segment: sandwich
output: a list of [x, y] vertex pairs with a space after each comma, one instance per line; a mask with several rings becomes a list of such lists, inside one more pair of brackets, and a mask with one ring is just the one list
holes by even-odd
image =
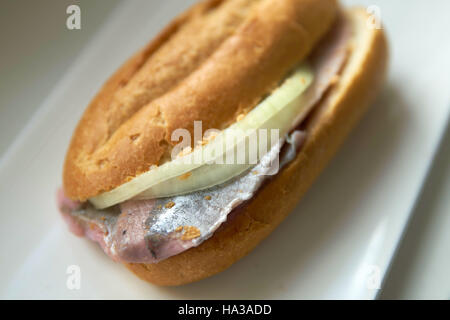
[[175, 19], [153, 40], [121, 66], [106, 82], [86, 109], [73, 134], [64, 163], [62, 188], [58, 192], [58, 207], [73, 234], [94, 240], [112, 260], [123, 264], [140, 278], [157, 285], [170, 286], [186, 284], [220, 273], [250, 252], [285, 219], [330, 160], [377, 95], [386, 77], [388, 62], [388, 46], [383, 30], [370, 23], [374, 19], [362, 8], [343, 8], [334, 0], [209, 0], [198, 3]]

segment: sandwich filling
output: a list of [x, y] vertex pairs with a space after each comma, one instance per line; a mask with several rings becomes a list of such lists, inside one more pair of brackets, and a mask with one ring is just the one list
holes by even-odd
[[[172, 160], [164, 163], [159, 166], [154, 166], [148, 171], [137, 176], [108, 192], [104, 192], [88, 200], [98, 209], [106, 208], [132, 198], [137, 199], [146, 199], [161, 198], [190, 193], [224, 183], [236, 177], [255, 165], [268, 150], [279, 141], [279, 137], [284, 135], [307, 115], [312, 106], [310, 103], [303, 103], [304, 93], [313, 80], [312, 70], [306, 62], [295, 69], [278, 88], [246, 115], [242, 114], [238, 121], [222, 131], [211, 129], [206, 131], [204, 139], [195, 143], [196, 147], [192, 150], [190, 133], [183, 129], [176, 131], [172, 136], [175, 141], [179, 134], [183, 137], [182, 142], [175, 147], [172, 154]], [[200, 121], [197, 121], [194, 136], [201, 136]]]
[[[105, 209], [97, 209], [89, 202], [81, 203], [72, 201], [65, 196], [62, 189], [58, 194], [58, 205], [63, 216], [72, 232], [79, 236], [85, 236], [98, 243], [111, 258], [119, 262], [154, 263], [170, 257], [200, 244], [212, 236], [218, 228], [235, 214], [239, 214], [239, 208], [254, 196], [265, 182], [271, 179], [269, 173], [272, 169], [271, 163], [278, 156], [280, 170], [296, 157], [301, 148], [303, 141], [308, 138], [307, 133], [301, 130], [301, 117], [298, 121], [294, 120], [286, 135], [281, 137], [258, 162], [255, 166], [223, 183], [189, 193], [161, 198], [143, 200], [129, 199]], [[341, 18], [311, 56], [309, 61], [313, 70], [314, 80], [302, 95], [302, 103], [310, 110], [317, 105], [328, 89], [335, 84], [347, 58], [351, 35], [350, 25]]]

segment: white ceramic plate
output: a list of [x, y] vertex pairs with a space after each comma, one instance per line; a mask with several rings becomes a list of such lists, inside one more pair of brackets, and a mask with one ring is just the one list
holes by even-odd
[[[400, 240], [442, 135], [450, 109], [450, 45], [441, 40], [442, 30], [450, 30], [450, 21], [445, 17], [450, 8], [449, 1], [436, 2], [432, 8], [427, 1], [408, 1], [408, 13], [399, 1], [363, 1], [367, 5], [379, 5], [392, 45], [392, 64], [389, 80], [382, 95], [293, 213], [275, 232], [248, 256], [223, 273], [197, 283], [177, 288], [159, 288], [140, 281], [123, 267], [110, 261], [96, 245], [71, 235], [59, 217], [55, 204], [55, 192], [61, 181], [62, 162], [73, 129], [84, 108], [105, 79], [116, 67], [149, 39], [173, 16], [191, 1], [138, 1], [122, 3], [89, 44], [0, 161], [0, 200], [2, 205], [0, 241], [1, 262], [0, 269], [0, 296], [6, 298], [138, 298], [150, 299], [229, 298], [279, 299], [318, 298], [374, 298]], [[82, 288], [72, 291], [67, 286], [67, 268], [72, 265], [80, 266]]]

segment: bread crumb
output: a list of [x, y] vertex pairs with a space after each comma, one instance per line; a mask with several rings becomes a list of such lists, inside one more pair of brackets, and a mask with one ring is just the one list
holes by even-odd
[[303, 85], [307, 82], [306, 81], [304, 77], [303, 76], [300, 80]]
[[161, 203], [160, 205], [157, 206], [157, 209], [161, 209], [162, 207]]
[[186, 147], [182, 150], [182, 151], [178, 153], [177, 157], [182, 157], [187, 155], [191, 153], [192, 151], [192, 147], [190, 146]]
[[252, 171], [253, 176], [254, 175], [257, 175], [259, 172], [256, 170]]
[[200, 140], [198, 141], [197, 142], [197, 147], [203, 146], [209, 143], [208, 142], [207, 140]]
[[203, 139], [198, 141], [197, 142], [197, 146], [195, 147], [200, 147], [206, 145], [214, 139], [215, 139], [218, 134], [218, 133], [214, 131], [209, 131], [207, 135], [205, 135]]
[[103, 221], [107, 220], [106, 219], [105, 216], [101, 216], [100, 220], [101, 219]]
[[237, 123], [238, 122], [244, 119], [246, 115], [244, 114], [239, 114], [236, 119]]
[[184, 226], [183, 228], [184, 232], [182, 236], [181, 235], [181, 240], [191, 240], [200, 237], [201, 234], [199, 229], [194, 226]]
[[165, 208], [169, 209], [170, 208], [171, 208], [176, 204], [172, 201], [169, 201], [169, 202], [165, 204]]
[[211, 200], [212, 199], [210, 195], [208, 195], [203, 198], [206, 200]]
[[178, 177], [179, 180], [185, 180], [189, 178], [192, 174], [191, 172], [186, 172], [188, 173], [183, 174]]
[[218, 132], [214, 131], [210, 131], [206, 137], [203, 139], [209, 142], [210, 141], [216, 138], [218, 134]]
[[183, 226], [180, 226], [176, 228], [175, 231], [176, 232], [181, 232], [183, 230]]

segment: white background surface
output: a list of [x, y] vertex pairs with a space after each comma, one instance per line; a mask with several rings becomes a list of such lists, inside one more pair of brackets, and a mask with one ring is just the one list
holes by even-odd
[[[449, 151], [450, 138], [448, 133], [420, 198], [419, 194], [447, 120], [450, 103], [450, 42], [444, 40], [450, 27], [448, 1], [407, 1], [346, 1], [347, 3], [378, 4], [392, 44], [392, 69], [386, 88], [375, 106], [363, 120], [330, 166], [306, 196], [294, 214], [248, 257], [220, 275], [195, 284], [177, 288], [155, 288], [141, 282], [119, 265], [111, 263], [94, 245], [71, 236], [57, 215], [53, 198], [54, 191], [60, 183], [61, 164], [71, 131], [84, 107], [106, 77], [127, 57], [143, 44], [173, 16], [193, 1], [137, 2], [122, 6], [107, 20], [108, 14], [115, 3], [103, 1], [82, 2], [82, 31], [65, 30], [65, 8], [70, 2], [46, 1], [35, 7], [27, 1], [14, 2], [1, 10], [1, 41], [7, 44], [0, 60], [0, 98], [1, 126], [0, 151], [5, 150], [0, 163], [0, 199], [4, 208], [1, 218], [1, 281], [0, 296], [26, 298], [96, 298], [372, 298], [379, 292], [363, 287], [367, 265], [377, 264], [383, 272], [388, 267], [404, 226], [417, 202], [411, 222], [380, 296], [384, 298], [450, 298], [449, 262], [449, 196], [450, 192]], [[66, 269], [69, 264], [81, 265], [83, 290], [70, 292], [65, 286]], [[31, 119], [31, 123], [22, 131], [22, 126]]]

